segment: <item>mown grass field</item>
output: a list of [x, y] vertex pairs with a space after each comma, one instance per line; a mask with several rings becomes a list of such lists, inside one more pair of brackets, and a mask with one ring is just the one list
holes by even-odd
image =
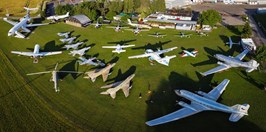
[[[1, 82], [1, 91], [10, 91], [10, 86], [3, 82], [7, 81], [9, 83], [15, 80], [12, 89], [20, 89], [15, 92], [11, 92], [7, 97], [5, 92], [1, 93], [1, 114], [6, 116], [6, 118], [1, 118], [0, 124], [5, 126], [4, 131], [17, 129], [17, 125], [8, 125], [15, 124], [25, 126], [31, 124], [33, 128], [29, 127], [28, 129], [33, 130], [37, 126], [44, 130], [48, 130], [62, 128], [62, 130], [79, 128], [86, 131], [202, 131], [237, 131], [243, 131], [266, 130], [266, 96], [262, 86], [266, 83], [266, 74], [256, 71], [246, 74], [243, 69], [233, 69], [205, 77], [200, 76], [196, 71], [204, 72], [216, 66], [217, 60], [211, 57], [213, 54], [220, 53], [237, 56], [239, 47], [234, 47], [231, 51], [224, 43], [227, 35], [237, 35], [232, 32], [222, 27], [214, 30], [208, 37], [201, 37], [194, 35], [189, 39], [174, 37], [180, 32], [175, 30], [165, 30], [153, 29], [148, 32], [143, 32], [136, 37], [131, 31], [126, 31], [117, 33], [112, 29], [105, 28], [99, 29], [94, 29], [94, 27], [78, 28], [60, 23], [36, 28], [33, 33], [28, 37], [31, 39], [19, 39], [12, 37], [7, 37], [7, 33], [11, 26], [4, 21], [0, 21], [0, 34], [1, 42], [0, 47], [9, 59], [11, 63], [7, 62], [10, 66], [12, 64], [14, 68], [8, 66], [1, 69]], [[78, 41], [88, 40], [85, 44], [93, 47], [87, 52], [87, 56], [95, 56], [105, 62], [117, 62], [106, 84], [99, 77], [94, 84], [89, 80], [84, 79], [82, 75], [60, 74], [61, 81], [59, 83], [60, 93], [54, 92], [53, 83], [49, 81], [51, 74], [32, 76], [26, 76], [27, 73], [52, 70], [58, 61], [60, 70], [70, 70], [87, 71], [93, 68], [92, 66], [78, 66], [76, 59], [68, 54], [69, 51], [65, 51], [60, 55], [47, 57], [39, 60], [39, 64], [33, 64], [31, 59], [26, 57], [13, 55], [9, 52], [12, 50], [31, 51], [26, 48], [33, 48], [36, 43], [40, 44], [44, 48], [48, 50], [59, 50], [62, 45], [56, 32], [73, 31], [72, 36], [80, 35]], [[228, 121], [229, 114], [218, 112], [205, 112], [177, 121], [154, 127], [149, 127], [145, 125], [146, 121], [156, 118], [177, 110], [182, 107], [176, 105], [176, 100], [183, 100], [174, 94], [174, 89], [186, 89], [192, 91], [201, 90], [207, 92], [226, 78], [231, 80], [225, 92], [218, 101], [224, 104], [229, 105], [248, 103], [250, 104], [249, 115], [245, 117], [238, 122], [234, 123]], [[135, 40], [128, 44], [134, 44], [138, 47], [146, 46], [156, 49], [160, 47], [159, 42], [168, 42], [161, 46], [164, 49], [176, 46], [180, 48], [176, 50], [165, 54], [166, 55], [177, 55], [177, 57], [171, 60], [169, 67], [156, 63], [152, 67], [149, 63], [148, 58], [129, 60], [127, 57], [131, 55], [143, 54], [145, 50], [140, 48], [128, 49], [126, 53], [116, 54], [112, 54], [111, 49], [102, 49], [101, 46], [105, 45], [109, 42], [121, 41], [122, 40]], [[124, 79], [132, 73], [136, 74], [129, 97], [126, 99], [121, 91], [117, 92], [117, 96], [114, 100], [109, 96], [99, 94], [105, 89], [98, 89], [103, 85]], [[195, 48], [200, 52], [196, 59], [191, 57], [185, 58], [178, 57], [182, 48]], [[32, 116], [37, 121], [27, 120], [24, 121], [25, 114], [20, 114], [21, 112], [16, 110], [16, 107], [25, 107], [35, 112]], [[146, 36], [157, 31], [169, 35], [163, 38], [157, 38]], [[9, 71], [13, 72], [17, 71], [16, 78], [9, 75]], [[19, 100], [9, 100], [16, 97], [25, 102], [18, 104]], [[11, 105], [3, 105], [6, 103], [18, 103], [15, 107]], [[6, 120], [13, 119], [13, 113], [19, 117], [15, 120]], [[41, 123], [43, 122], [55, 122], [60, 125], [50, 125], [54, 123]], [[153, 93], [148, 94], [149, 88]], [[27, 109], [20, 110], [25, 113]], [[138, 98], [141, 92], [142, 98]], [[26, 82], [25, 86], [20, 86]], [[6, 65], [4, 62], [0, 65]], [[45, 115], [45, 119], [41, 118]], [[35, 100], [39, 101], [37, 104]]]

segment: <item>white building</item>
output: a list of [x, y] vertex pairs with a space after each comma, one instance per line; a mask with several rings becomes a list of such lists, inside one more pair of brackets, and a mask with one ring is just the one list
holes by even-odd
[[256, 50], [256, 46], [252, 39], [250, 38], [242, 38], [241, 40], [241, 44], [243, 48], [243, 49], [247, 49], [251, 51], [255, 51]]
[[192, 1], [190, 0], [165, 0], [165, 4], [167, 9], [178, 8], [192, 4]]

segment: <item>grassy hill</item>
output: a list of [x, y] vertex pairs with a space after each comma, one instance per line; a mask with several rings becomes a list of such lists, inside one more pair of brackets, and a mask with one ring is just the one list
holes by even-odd
[[[230, 50], [224, 43], [227, 39], [226, 36], [235, 34], [229, 30], [223, 27], [216, 29], [206, 37], [201, 37], [194, 35], [190, 38], [178, 38], [173, 35], [179, 33], [179, 31], [173, 30], [165, 30], [153, 29], [148, 32], [143, 32], [136, 36], [131, 31], [125, 31], [117, 33], [112, 29], [105, 28], [97, 29], [93, 27], [81, 28], [73, 27], [62, 23], [39, 27], [34, 30], [34, 33], [30, 34], [29, 39], [20, 39], [12, 37], [7, 37], [7, 33], [11, 26], [4, 21], [0, 21], [1, 30], [0, 35], [1, 42], [0, 47], [9, 59], [14, 68], [8, 71], [15, 71], [18, 78], [26, 78], [28, 94], [22, 89], [1, 98], [4, 103], [20, 102], [17, 100], [12, 101], [7, 98], [19, 94], [19, 96], [29, 96], [24, 100], [25, 104], [18, 103], [16, 107], [22, 107], [34, 98], [40, 99], [43, 103], [37, 103], [36, 106], [27, 106], [30, 110], [36, 107], [43, 107], [45, 106], [51, 110], [45, 114], [48, 119], [37, 118], [43, 114], [39, 111], [43, 109], [38, 109], [32, 117], [38, 120], [36, 126], [42, 126], [43, 130], [57, 129], [60, 125], [63, 129], [73, 128], [72, 129], [80, 128], [84, 130], [103, 131], [192, 131], [207, 130], [214, 131], [218, 130], [229, 131], [243, 131], [266, 130], [266, 105], [265, 101], [266, 97], [265, 93], [262, 89], [266, 81], [266, 74], [255, 71], [251, 73], [245, 73], [243, 68], [235, 68], [219, 73], [205, 77], [200, 76], [197, 71], [204, 72], [216, 66], [217, 60], [211, 56], [217, 53], [234, 56], [240, 53], [237, 46]], [[94, 84], [89, 80], [84, 79], [83, 75], [61, 74], [58, 76], [63, 80], [59, 82], [60, 93], [55, 93], [53, 87], [53, 83], [49, 81], [51, 74], [32, 76], [26, 76], [27, 73], [52, 70], [58, 61], [60, 70], [69, 70], [88, 71], [95, 67], [89, 66], [79, 66], [76, 62], [76, 58], [68, 55], [69, 51], [63, 51], [63, 54], [40, 59], [38, 64], [33, 64], [32, 59], [22, 56], [17, 56], [10, 53], [11, 50], [28, 51], [37, 43], [43, 48], [47, 50], [59, 50], [62, 45], [56, 32], [73, 31], [72, 36], [79, 36], [78, 41], [88, 40], [85, 45], [93, 47], [88, 51], [86, 56], [95, 56], [105, 62], [117, 62], [106, 84], [99, 77]], [[149, 127], [145, 125], [145, 121], [153, 119], [177, 110], [182, 107], [176, 105], [176, 100], [183, 100], [174, 94], [174, 89], [186, 89], [192, 91], [201, 90], [207, 92], [226, 78], [231, 80], [226, 90], [219, 101], [224, 104], [229, 105], [248, 103], [252, 106], [249, 111], [249, 116], [245, 117], [238, 122], [234, 123], [228, 121], [229, 114], [218, 112], [204, 112], [188, 118], [155, 127]], [[180, 48], [176, 50], [165, 54], [166, 55], [177, 55], [177, 57], [171, 60], [169, 67], [158, 64], [150, 65], [148, 58], [138, 59], [128, 59], [127, 57], [132, 55], [143, 54], [145, 50], [141, 47], [145, 45], [150, 48], [156, 49], [161, 47], [164, 49], [176, 46]], [[112, 99], [108, 96], [99, 94], [105, 89], [98, 89], [103, 85], [124, 79], [132, 73], [136, 74], [129, 97], [126, 99], [121, 91], [118, 92], [116, 99]], [[128, 49], [126, 53], [117, 54], [113, 54], [110, 49], [102, 49], [101, 45], [111, 45], [107, 42], [123, 41], [124, 40], [133, 40], [128, 44], [135, 44], [136, 48]], [[18, 113], [18, 111], [12, 112], [18, 116], [17, 120], [0, 120], [1, 124], [18, 124], [26, 127], [32, 120], [23, 120], [24, 115]], [[194, 48], [199, 51], [199, 55], [195, 58], [190, 57], [186, 58], [179, 57], [182, 48]], [[1, 78], [1, 91], [5, 89], [9, 85], [2, 82], [5, 80], [20, 80], [11, 76], [6, 73]], [[146, 35], [157, 31], [168, 36], [161, 38], [154, 38]], [[2, 113], [8, 115], [13, 107], [9, 106], [1, 105]], [[58, 119], [62, 122], [59, 126], [42, 124], [42, 121], [48, 122], [52, 121], [57, 122]], [[13, 130], [17, 128], [12, 125], [7, 125], [3, 130]], [[14, 83], [13, 90], [21, 86]], [[0, 72], [7, 72], [4, 68]], [[22, 109], [23, 112], [27, 112], [27, 109]], [[153, 93], [148, 93], [149, 88]], [[23, 81], [18, 83], [23, 85]], [[142, 98], [138, 98], [141, 93]], [[35, 130], [33, 127], [28, 129]]]

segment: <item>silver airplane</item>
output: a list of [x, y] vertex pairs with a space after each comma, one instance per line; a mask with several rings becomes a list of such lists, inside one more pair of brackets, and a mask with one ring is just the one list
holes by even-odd
[[190, 51], [192, 52], [185, 50], [183, 50], [183, 54], [182, 52], [181, 57], [188, 57], [186, 56], [196, 57], [198, 53], [198, 51], [196, 50]]
[[11, 53], [25, 56], [29, 56], [33, 58], [34, 58], [33, 64], [34, 63], [38, 63], [38, 57], [40, 57], [40, 58], [44, 56], [46, 56], [60, 54], [62, 53], [62, 51], [48, 52], [42, 52], [38, 51], [40, 50], [40, 45], [36, 44], [34, 47], [34, 51], [32, 52], [27, 52], [15, 51], [11, 51]]
[[168, 36], [164, 34], [160, 34], [157, 32], [154, 34], [147, 35], [153, 37], [158, 37], [156, 38], [162, 37], [163, 39], [164, 36]]
[[135, 29], [126, 29], [124, 30], [133, 31], [134, 34], [136, 35], [140, 33], [142, 31], [150, 31], [147, 29], [142, 29], [137, 26]]
[[149, 126], [153, 126], [166, 123], [169, 122], [178, 120], [195, 114], [204, 111], [219, 111], [227, 113], [231, 113], [231, 116], [229, 117], [229, 121], [234, 122], [236, 122], [241, 119], [244, 115], [248, 115], [248, 110], [250, 106], [249, 104], [242, 104], [244, 105], [237, 104], [233, 106], [227, 106], [223, 104], [216, 102], [217, 100], [221, 95], [225, 89], [229, 82], [229, 80], [225, 79], [215, 88], [208, 93], [207, 93], [200, 91], [196, 92], [199, 94], [195, 94], [186, 90], [175, 90], [175, 93], [180, 96], [185, 98], [191, 101], [190, 105], [182, 101], [179, 101], [178, 104], [185, 108], [183, 108], [164, 116], [147, 122], [145, 123]]
[[70, 32], [61, 32], [56, 34], [61, 37], [64, 36], [66, 38], [68, 38], [70, 34]]
[[120, 54], [121, 52], [125, 52], [127, 51], [122, 49], [125, 48], [136, 46], [134, 45], [122, 45], [118, 44], [115, 46], [102, 46], [102, 48], [111, 48], [116, 50], [112, 50], [113, 53], [117, 53]]
[[134, 58], [138, 58], [149, 57], [149, 60], [152, 61], [154, 60], [161, 64], [168, 66], [170, 61], [170, 59], [177, 57], [175, 56], [177, 55], [170, 56], [160, 57], [161, 54], [169, 52], [177, 48], [178, 47], [172, 47], [174, 48], [170, 48], [163, 50], [154, 51], [151, 49], [147, 49], [145, 53], [145, 54], [133, 56], [129, 56], [128, 58], [130, 59]]
[[25, 34], [24, 36], [23, 34], [18, 31], [21, 30], [21, 32], [25, 32], [28, 33], [32, 32], [27, 28], [32, 27], [47, 25], [50, 23], [38, 24], [28, 24], [28, 21], [29, 23], [31, 19], [30, 16], [30, 11], [33, 10], [38, 10], [38, 8], [30, 8], [24, 7], [25, 10], [27, 10], [27, 14], [18, 22], [16, 22], [6, 19], [8, 18], [3, 18], [3, 20], [9, 23], [14, 26], [8, 31], [8, 36], [12, 36], [15, 35], [15, 37], [20, 38], [25, 38]]
[[232, 48], [233, 44], [241, 45], [240, 44], [240, 42], [236, 43], [233, 42], [231, 38], [232, 37], [229, 37], [229, 41], [225, 43], [228, 44], [229, 44], [230, 50]]
[[78, 42], [74, 44], [63, 45], [65, 46], [62, 48], [66, 48], [67, 50], [72, 49], [76, 49], [85, 42]]
[[[235, 57], [227, 56], [226, 56], [219, 54], [214, 55], [214, 57], [218, 59], [219, 61], [218, 60], [217, 64], [221, 65], [208, 71], [203, 73], [200, 73], [204, 76], [205, 76], [218, 72], [229, 69], [229, 68], [234, 67], [242, 67], [246, 68], [246, 72], [251, 72], [256, 69], [257, 69], [259, 65], [260, 64], [256, 62], [258, 61], [252, 60], [248, 61], [250, 62], [245, 62], [241, 61], [246, 55], [249, 51], [250, 50], [245, 50], [240, 54]], [[219, 62], [222, 61], [224, 62]]]
[[64, 38], [60, 39], [61, 42], [66, 43], [66, 41], [69, 45], [70, 44], [76, 39], [76, 37], [73, 37], [69, 38]]
[[95, 82], [96, 78], [101, 75], [102, 75], [103, 81], [105, 82], [110, 74], [109, 71], [110, 73], [111, 68], [115, 66], [116, 63], [111, 63], [113, 64], [109, 64], [105, 67], [100, 69], [96, 69], [85, 73], [85, 74], [84, 78], [89, 79], [93, 80], [91, 81], [94, 82]]
[[127, 97], [129, 96], [129, 91], [132, 87], [132, 85], [130, 85], [130, 81], [134, 78], [135, 74], [132, 74], [123, 81], [116, 82], [105, 86], [100, 87], [103, 88], [110, 88], [108, 89], [104, 92], [102, 92], [99, 94], [109, 95], [114, 99], [116, 96], [117, 90], [118, 92], [121, 88], [124, 94], [126, 98]]
[[96, 24], [90, 24], [95, 26], [95, 28], [99, 28], [103, 25], [107, 25], [106, 24], [102, 24], [97, 21]]
[[121, 31], [121, 29], [125, 29], [129, 27], [121, 27], [119, 23], [116, 27], [111, 26], [107, 26], [107, 28], [111, 28], [115, 29], [116, 33], [117, 32]]
[[[80, 64], [78, 65], [85, 65], [85, 64], [90, 65], [99, 66], [97, 65], [104, 66], [106, 65], [102, 62], [96, 59], [96, 57], [93, 57], [88, 59], [81, 57], [80, 56], [78, 61], [76, 61]], [[97, 62], [94, 61], [95, 59], [96, 61]]]
[[51, 77], [50, 81], [53, 81], [54, 82], [54, 86], [55, 92], [59, 92], [60, 90], [58, 86], [58, 81], [59, 79], [58, 74], [59, 72], [70, 73], [84, 73], [82, 72], [68, 71], [58, 71], [56, 70], [58, 66], [58, 63], [57, 63], [54, 69], [55, 70], [49, 71], [40, 72], [34, 73], [30, 73], [26, 75], [36, 75], [41, 74], [52, 73], [52, 77]]
[[92, 47], [87, 47], [77, 50], [70, 51], [70, 53], [69, 54], [73, 56], [75, 56], [77, 54], [81, 56], [83, 56], [87, 50], [88, 50]]
[[174, 35], [181, 38], [191, 38], [189, 37], [193, 34], [186, 34], [182, 32], [181, 31], [179, 35]]
[[151, 29], [152, 27], [148, 25], [144, 24], [142, 24], [132, 23], [130, 19], [126, 19], [128, 20], [128, 24], [131, 26], [135, 27], [144, 28]]
[[58, 20], [63, 19], [69, 17], [69, 12], [68, 12], [64, 15], [58, 15], [50, 16], [45, 19], [49, 20], [58, 21]]

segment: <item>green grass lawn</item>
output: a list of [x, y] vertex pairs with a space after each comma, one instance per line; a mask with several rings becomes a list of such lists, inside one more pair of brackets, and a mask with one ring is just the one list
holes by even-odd
[[[44, 130], [73, 129], [79, 128], [90, 131], [192, 131], [199, 131], [207, 130], [214, 131], [218, 130], [229, 131], [243, 131], [266, 130], [266, 96], [262, 86], [266, 83], [266, 74], [256, 71], [246, 74], [243, 69], [234, 68], [226, 71], [205, 77], [200, 76], [196, 71], [204, 72], [216, 66], [217, 60], [211, 57], [213, 54], [220, 53], [234, 56], [238, 54], [235, 50], [241, 47], [235, 47], [231, 50], [223, 44], [227, 40], [226, 35], [236, 35], [222, 27], [214, 30], [208, 37], [200, 37], [195, 35], [190, 38], [178, 38], [173, 35], [179, 33], [179, 31], [173, 30], [165, 30], [153, 29], [148, 32], [143, 32], [136, 36], [130, 31], [126, 31], [117, 33], [112, 29], [103, 28], [101, 29], [95, 29], [94, 27], [78, 28], [61, 23], [36, 28], [30, 36], [30, 39], [20, 39], [12, 37], [7, 37], [7, 33], [11, 26], [4, 21], [0, 21], [0, 34], [1, 42], [0, 47], [5, 54], [9, 58], [10, 62], [0, 63], [7, 68], [1, 68], [1, 91], [10, 91], [10, 86], [4, 82], [11, 82], [15, 79], [12, 89], [21, 89], [10, 93], [7, 97], [5, 92], [1, 93], [1, 115], [5, 115], [7, 118], [1, 118], [0, 123], [6, 127], [1, 127], [4, 131], [18, 129], [14, 124], [24, 126], [33, 125], [27, 129], [34, 130], [39, 127]], [[60, 92], [56, 93], [53, 88], [53, 83], [49, 81], [51, 74], [47, 74], [34, 76], [26, 76], [27, 73], [44, 71], [53, 69], [56, 63], [59, 62], [59, 69], [64, 70], [70, 70], [87, 71], [93, 68], [92, 66], [77, 66], [76, 59], [68, 54], [69, 51], [65, 51], [60, 55], [47, 57], [40, 59], [38, 64], [33, 64], [31, 59], [27, 57], [14, 55], [9, 52], [13, 50], [30, 51], [26, 48], [33, 48], [36, 43], [40, 44], [44, 48], [50, 50], [57, 50], [60, 46], [59, 38], [55, 33], [65, 31], [74, 31], [73, 36], [81, 35], [78, 40], [82, 41], [87, 39], [86, 45], [95, 45], [87, 52], [87, 56], [95, 56], [105, 62], [113, 62], [117, 61], [112, 73], [105, 84], [99, 77], [94, 84], [89, 80], [84, 79], [82, 75], [60, 74], [61, 81], [59, 83]], [[174, 89], [184, 89], [192, 91], [201, 90], [207, 92], [226, 78], [231, 80], [225, 92], [218, 101], [222, 103], [231, 106], [235, 104], [250, 103], [249, 116], [247, 116], [236, 123], [229, 122], [229, 114], [218, 112], [205, 112], [180, 120], [154, 127], [145, 126], [146, 121], [156, 118], [177, 110], [182, 108], [176, 104], [176, 100], [183, 100], [174, 94]], [[101, 45], [109, 45], [108, 42], [120, 41], [122, 40], [135, 40], [128, 44], [135, 44], [137, 48], [146, 45], [155, 49], [159, 48], [161, 42], [168, 42], [161, 47], [164, 49], [176, 46], [178, 49], [164, 55], [177, 55], [177, 57], [171, 60], [169, 67], [156, 63], [152, 67], [149, 63], [148, 58], [138, 59], [128, 59], [127, 57], [133, 55], [143, 54], [145, 50], [140, 48], [134, 49], [126, 49], [127, 53], [113, 54], [110, 49], [102, 49]], [[136, 74], [129, 97], [126, 99], [121, 91], [117, 92], [117, 96], [114, 100], [109, 96], [99, 94], [105, 89], [98, 89], [103, 85], [124, 79], [132, 73]], [[191, 57], [183, 58], [179, 57], [182, 48], [195, 48], [200, 52], [196, 59]], [[146, 35], [151, 34], [157, 31], [169, 35], [163, 38], [154, 38]], [[29, 112], [26, 110], [31, 110], [35, 112], [29, 120], [24, 120], [25, 114], [18, 114]], [[7, 73], [12, 72], [16, 72], [16, 77], [11, 76]], [[13, 120], [12, 114], [18, 115], [17, 120]], [[28, 109], [15, 110], [18, 107], [27, 107]], [[17, 103], [16, 107], [4, 103]], [[27, 82], [22, 89], [23, 79]], [[152, 94], [148, 94], [148, 89], [152, 90]], [[10, 100], [11, 97], [20, 99], [13, 100]], [[24, 100], [24, 103], [19, 103], [19, 100]], [[35, 123], [30, 119], [35, 118]], [[142, 98], [138, 98], [141, 92]], [[155, 103], [149, 103], [151, 99]]]

